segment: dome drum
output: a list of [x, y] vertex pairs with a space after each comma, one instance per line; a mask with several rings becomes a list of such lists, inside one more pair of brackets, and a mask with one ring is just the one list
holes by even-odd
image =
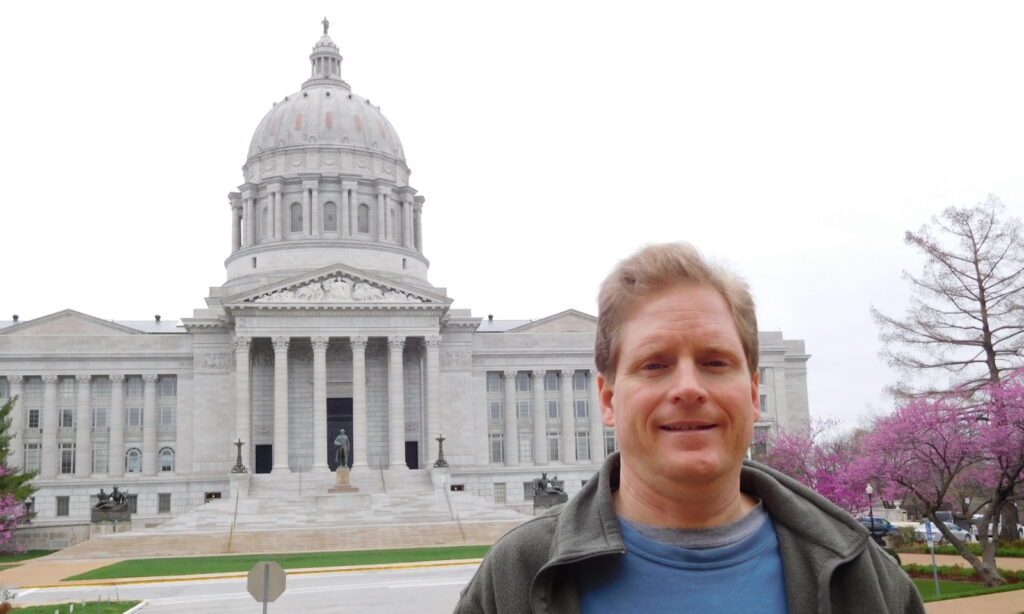
[[[253, 280], [252, 286], [262, 285], [268, 277], [282, 279], [307, 271], [338, 264], [338, 243], [332, 242], [305, 242], [301, 244], [271, 244], [242, 249], [232, 254], [225, 262], [229, 280], [227, 287], [247, 287], [249, 280]], [[344, 242], [344, 260], [341, 264], [420, 285], [426, 280], [429, 263], [422, 254], [397, 246], [384, 246], [353, 241]], [[253, 258], [257, 264], [253, 268]]]
[[347, 174], [360, 179], [380, 179], [401, 187], [408, 186], [410, 171], [403, 160], [382, 152], [368, 152], [360, 148], [342, 145], [338, 146], [321, 145], [317, 146], [298, 146], [282, 147], [251, 157], [244, 167], [244, 175], [247, 182], [257, 183], [270, 179], [317, 173], [324, 177], [342, 177]]

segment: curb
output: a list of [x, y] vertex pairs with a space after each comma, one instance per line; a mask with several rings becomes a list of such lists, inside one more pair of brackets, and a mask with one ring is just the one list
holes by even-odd
[[124, 614], [135, 614], [140, 611], [149, 603], [145, 600], [141, 600], [140, 603], [123, 613]]

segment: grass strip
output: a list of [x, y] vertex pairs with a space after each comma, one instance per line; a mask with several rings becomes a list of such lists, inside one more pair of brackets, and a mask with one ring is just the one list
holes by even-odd
[[[1024, 558], [1024, 547], [1010, 546], [1002, 546], [997, 548], [995, 555], [996, 557], [1015, 558]], [[928, 554], [930, 551], [926, 544], [906, 544], [895, 549], [901, 553], [913, 553]], [[959, 552], [953, 545], [935, 545], [935, 554], [947, 554], [960, 556]], [[967, 546], [973, 554], [981, 556], [981, 546], [976, 543], [972, 543]], [[1013, 542], [1016, 544], [1021, 542]]]
[[63, 614], [70, 614], [74, 606], [74, 614], [122, 614], [140, 603], [139, 601], [128, 601], [126, 602], [85, 602], [77, 604], [41, 605], [21, 607], [17, 607], [12, 611], [22, 614], [52, 614], [56, 613]]
[[14, 553], [0, 554], [0, 564], [18, 562], [51, 554], [57, 551], [55, 550], [27, 550], [29, 551], [18, 553]]
[[236, 572], [247, 572], [259, 561], [277, 561], [284, 569], [291, 569], [414, 562], [473, 558], [484, 557], [490, 545], [449, 547], [297, 553], [280, 553], [199, 557], [159, 558], [127, 560], [66, 578], [64, 581], [188, 575]]
[[922, 578], [912, 578], [922, 596], [924, 602], [928, 602], [962, 598], [1024, 589], [1024, 584], [1012, 584], [990, 588], [978, 583], [944, 580], [940, 580], [940, 595], [935, 594], [934, 580]]

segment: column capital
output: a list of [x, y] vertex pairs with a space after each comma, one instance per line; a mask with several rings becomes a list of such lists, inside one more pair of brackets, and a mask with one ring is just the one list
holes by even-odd
[[141, 377], [146, 384], [152, 384], [156, 382], [159, 376], [155, 374], [145, 374]]
[[571, 369], [562, 369], [561, 371], [560, 369], [560, 374], [563, 379], [567, 379], [573, 377], [575, 370]]
[[21, 384], [24, 379], [24, 375], [6, 375], [7, 379], [9, 383], [14, 384]]
[[58, 375], [49, 374], [41, 376], [42, 380], [46, 384], [55, 384], [58, 379]]
[[77, 374], [75, 377], [77, 382], [80, 384], [87, 384], [91, 382], [92, 376], [89, 374]]
[[234, 344], [236, 352], [246, 352], [250, 349], [252, 341], [252, 337], [236, 336], [234, 340]]
[[273, 347], [275, 352], [287, 352], [290, 342], [290, 337], [282, 336], [277, 337], [273, 337], [272, 340]]
[[329, 337], [325, 336], [317, 336], [311, 338], [311, 344], [314, 351], [325, 352], [328, 346], [329, 342]]
[[124, 381], [125, 375], [121, 373], [114, 373], [108, 374], [108, 378], [109, 378], [112, 384], [119, 384]]
[[363, 352], [367, 348], [368, 338], [364, 336], [354, 336], [349, 338], [349, 342], [353, 350]]
[[536, 379], [544, 378], [546, 375], [547, 371], [543, 369], [535, 369], [531, 371], [533, 376]]
[[518, 372], [517, 370], [513, 369], [507, 369], [503, 371], [505, 379], [511, 379], [515, 378]]
[[391, 350], [401, 350], [404, 346], [406, 338], [403, 336], [389, 336], [387, 340], [388, 345]]
[[424, 337], [424, 343], [428, 348], [435, 347], [439, 347], [441, 340], [441, 335], [429, 335]]
[[593, 367], [588, 369], [590, 376], [595, 377], [599, 374], [599, 370], [595, 367]]

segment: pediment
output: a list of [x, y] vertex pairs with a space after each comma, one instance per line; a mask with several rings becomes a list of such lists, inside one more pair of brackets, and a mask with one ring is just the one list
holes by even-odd
[[310, 274], [270, 285], [233, 297], [228, 303], [239, 306], [296, 306], [353, 306], [357, 307], [374, 305], [403, 306], [447, 306], [452, 301], [444, 296], [408, 286], [391, 280], [385, 280], [354, 268], [338, 265]]
[[513, 333], [596, 333], [597, 319], [593, 316], [574, 309], [570, 309], [529, 323], [507, 331]]
[[107, 336], [132, 335], [143, 334], [139, 331], [113, 322], [100, 319], [83, 313], [68, 309], [11, 326], [2, 330], [0, 334], [11, 336]]

